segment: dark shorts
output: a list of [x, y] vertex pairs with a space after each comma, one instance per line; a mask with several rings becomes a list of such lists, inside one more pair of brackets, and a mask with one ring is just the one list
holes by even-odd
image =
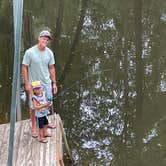
[[48, 125], [48, 119], [45, 115], [44, 117], [41, 117], [37, 118], [38, 122], [39, 129], [40, 128], [44, 128], [45, 125]]

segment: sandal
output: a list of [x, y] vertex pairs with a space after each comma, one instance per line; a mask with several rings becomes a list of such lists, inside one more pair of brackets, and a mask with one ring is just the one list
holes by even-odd
[[53, 136], [49, 133], [48, 133], [43, 137], [50, 137]]
[[32, 131], [32, 136], [33, 138], [37, 138], [38, 136], [37, 132], [36, 131]]
[[53, 129], [57, 128], [56, 127], [56, 125], [51, 123], [52, 124], [48, 124], [48, 128]]
[[47, 139], [43, 138], [38, 141], [42, 143], [47, 143], [49, 141]]

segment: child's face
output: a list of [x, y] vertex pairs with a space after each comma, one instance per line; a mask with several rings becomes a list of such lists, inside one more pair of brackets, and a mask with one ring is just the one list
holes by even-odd
[[34, 91], [35, 94], [40, 95], [42, 92], [42, 88], [35, 88]]

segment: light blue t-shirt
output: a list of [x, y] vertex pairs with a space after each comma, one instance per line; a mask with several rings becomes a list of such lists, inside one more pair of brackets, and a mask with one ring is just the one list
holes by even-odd
[[28, 67], [28, 72], [29, 82], [33, 82], [34, 81], [39, 80], [45, 85], [51, 84], [51, 82], [49, 70], [48, 66], [50, 65], [54, 65], [55, 63], [53, 52], [47, 47], [46, 47], [44, 51], [41, 51], [39, 50], [37, 45], [35, 45], [27, 50], [23, 58], [22, 64], [27, 65]]

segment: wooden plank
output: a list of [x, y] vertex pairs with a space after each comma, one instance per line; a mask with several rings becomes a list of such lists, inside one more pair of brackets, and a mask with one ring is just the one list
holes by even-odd
[[56, 159], [56, 147], [57, 149], [56, 140], [56, 133], [57, 127], [56, 119], [56, 115], [53, 115], [55, 116], [51, 119], [53, 119], [53, 123], [55, 123], [56, 125], [56, 129], [52, 129], [50, 130], [52, 135], [51, 139], [49, 140], [51, 141], [50, 146], [50, 152], [53, 152], [51, 153], [50, 154], [49, 159], [52, 165], [55, 165]]
[[[19, 165], [20, 166], [25, 165], [29, 165], [29, 163], [33, 163], [32, 153], [32, 149], [33, 145], [32, 147], [33, 142], [30, 131], [32, 130], [30, 130], [30, 126], [29, 123], [31, 123], [27, 121], [26, 123], [24, 122], [21, 123], [21, 130], [17, 133], [17, 138], [18, 136], [20, 137], [18, 141], [18, 145], [17, 146], [15, 141], [15, 149], [18, 148], [18, 153], [14, 155], [18, 155], [17, 156], [17, 157], [15, 156], [15, 166]], [[19, 132], [20, 134], [19, 136], [18, 134]]]
[[16, 123], [15, 128], [15, 130], [14, 143], [15, 141], [14, 146], [13, 161], [13, 165], [16, 165], [14, 164], [17, 159], [19, 151], [20, 141], [22, 127], [23, 123], [19, 122], [20, 123]]
[[9, 125], [3, 125], [4, 131], [5, 132], [1, 133], [3, 136], [2, 142], [1, 145], [2, 145], [0, 149], [1, 149], [0, 159], [1, 163], [2, 166], [5, 165], [3, 166], [7, 165], [8, 152], [8, 148], [9, 134]]
[[60, 166], [64, 166], [63, 160], [62, 157], [62, 148], [61, 150], [62, 146], [62, 132], [60, 126], [61, 120], [58, 114], [57, 116], [57, 126], [56, 135], [57, 135], [56, 139], [57, 137], [56, 142], [57, 147], [56, 160], [56, 165]]
[[[56, 148], [62, 148], [61, 136], [60, 134], [57, 138], [56, 134], [60, 132], [59, 126], [60, 125], [56, 124], [57, 125], [56, 129], [49, 129], [49, 133], [50, 131], [52, 135], [52, 137], [48, 138], [48, 143], [44, 144], [39, 142], [37, 138], [32, 138], [31, 133], [31, 131], [30, 120], [25, 120], [16, 123], [15, 128], [14, 150], [13, 157], [13, 166], [23, 166], [27, 165], [38, 166], [36, 165], [45, 166], [54, 166], [56, 162], [56, 156], [60, 156], [57, 153], [62, 151]], [[1, 144], [0, 151], [0, 160], [1, 166], [7, 166], [8, 149], [9, 133], [9, 129], [10, 125], [8, 124], [2, 124], [4, 125], [0, 125], [0, 146]], [[60, 147], [59, 144], [57, 147], [57, 143], [61, 143]], [[57, 123], [58, 122], [56, 117], [55, 119]], [[56, 141], [59, 140], [58, 142]]]
[[[6, 125], [4, 123], [2, 126], [1, 124], [0, 131], [1, 134], [0, 135], [0, 140], [3, 140], [5, 131], [5, 127]], [[3, 141], [0, 141], [0, 148], [1, 146], [2, 148]], [[0, 156], [1, 154], [1, 148], [0, 149]]]

